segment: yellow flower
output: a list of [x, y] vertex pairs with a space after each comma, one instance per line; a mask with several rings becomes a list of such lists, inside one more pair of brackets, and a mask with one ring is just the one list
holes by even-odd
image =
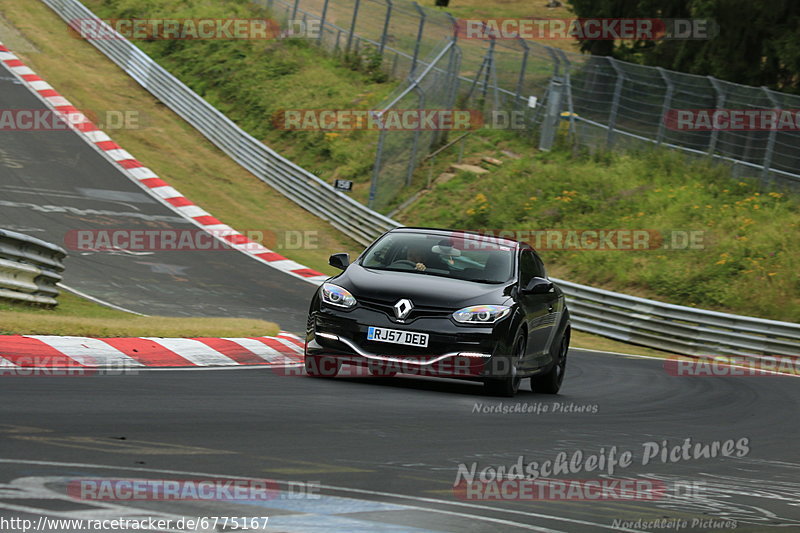
[[699, 206], [697, 205], [695, 205], [691, 208], [695, 209], [699, 209]]
[[768, 276], [774, 276], [778, 273], [774, 272], [770, 272], [769, 274], [768, 272]]

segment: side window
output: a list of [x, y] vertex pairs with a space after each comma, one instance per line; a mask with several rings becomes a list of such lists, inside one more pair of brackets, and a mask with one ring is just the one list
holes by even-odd
[[525, 288], [531, 279], [537, 275], [536, 262], [532, 252], [529, 250], [522, 250], [520, 258], [520, 286]]

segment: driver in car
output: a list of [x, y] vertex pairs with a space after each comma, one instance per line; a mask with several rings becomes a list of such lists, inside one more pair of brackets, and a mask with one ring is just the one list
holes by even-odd
[[425, 271], [427, 268], [424, 263], [425, 259], [425, 250], [420, 247], [410, 247], [407, 252], [407, 259], [415, 264], [415, 269], [419, 271]]

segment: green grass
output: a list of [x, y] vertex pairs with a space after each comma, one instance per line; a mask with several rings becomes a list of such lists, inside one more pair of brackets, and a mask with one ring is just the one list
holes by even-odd
[[18, 334], [67, 335], [94, 337], [234, 337], [270, 336], [279, 333], [278, 325], [263, 320], [213, 317], [203, 318], [180, 318], [153, 316], [143, 317], [105, 307], [69, 293], [62, 292], [58, 299], [59, 305], [52, 309], [0, 300], [0, 335]]

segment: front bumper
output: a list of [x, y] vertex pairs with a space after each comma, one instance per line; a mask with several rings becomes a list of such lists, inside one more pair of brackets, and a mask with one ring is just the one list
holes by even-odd
[[[358, 307], [351, 310], [338, 310], [323, 306], [312, 313], [307, 334], [306, 355], [335, 358], [346, 364], [375, 367], [381, 370], [407, 374], [473, 379], [487, 377], [493, 356], [500, 353], [508, 353], [506, 344], [510, 316], [491, 326], [460, 326], [450, 320], [449, 316], [423, 317], [403, 323], [394, 320], [382, 312]], [[429, 334], [428, 347], [422, 348], [367, 340], [367, 331], [370, 326], [396, 329]]]

